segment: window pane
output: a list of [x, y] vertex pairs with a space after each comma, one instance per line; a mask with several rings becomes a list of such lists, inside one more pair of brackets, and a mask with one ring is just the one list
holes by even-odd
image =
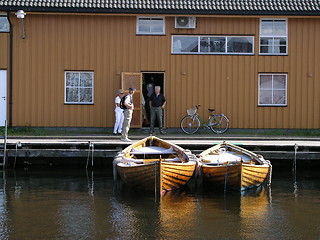
[[227, 52], [230, 53], [234, 52], [245, 53], [252, 53], [253, 51], [253, 38], [249, 37], [227, 37], [228, 44], [227, 45]]
[[282, 20], [275, 20], [274, 23], [273, 31], [273, 35], [282, 36], [280, 35], [284, 35], [288, 34], [286, 32], [286, 21]]
[[273, 82], [273, 89], [285, 89], [286, 87], [286, 79], [284, 75], [274, 75]]
[[259, 34], [264, 35], [272, 35], [273, 29], [273, 20], [263, 20], [261, 23], [261, 31], [260, 29], [261, 33]]
[[163, 19], [153, 19], [151, 22], [151, 32], [156, 32], [161, 33], [163, 32], [163, 28], [164, 22], [163, 24]]
[[0, 32], [8, 32], [10, 31], [9, 24], [7, 17], [0, 17]]
[[143, 18], [139, 18], [138, 25], [138, 31], [141, 32], [150, 32], [150, 19]]
[[200, 40], [200, 52], [207, 52], [224, 53], [225, 51], [225, 37], [201, 37]]
[[271, 40], [272, 42], [272, 38], [262, 37], [260, 39], [260, 45], [269, 45], [270, 43]]
[[260, 104], [272, 104], [273, 100], [272, 102], [272, 90], [260, 90], [259, 103]]
[[260, 89], [272, 89], [272, 75], [260, 75]]
[[79, 73], [71, 72], [67, 72], [66, 75], [66, 86], [68, 87], [72, 87], [79, 86], [79, 77], [80, 77]]
[[285, 90], [275, 90], [273, 93], [274, 100], [273, 103], [276, 104], [286, 104], [285, 94]]
[[276, 40], [275, 44], [280, 44], [278, 45], [286, 46], [286, 41], [287, 43], [286, 38], [275, 38], [275, 42]]
[[78, 88], [67, 88], [66, 91], [66, 102], [72, 103], [73, 102], [78, 102]]
[[201, 37], [200, 40], [200, 52], [211, 52], [211, 44], [210, 37]]
[[273, 48], [271, 47], [265, 46], [261, 46], [260, 49], [260, 53], [272, 53], [273, 52]]
[[92, 101], [92, 89], [90, 88], [81, 88], [80, 91], [80, 102], [82, 102], [91, 103]]
[[91, 73], [80, 73], [80, 86], [87, 87], [92, 87], [93, 83], [92, 78], [93, 74]]
[[180, 36], [174, 36], [173, 39], [173, 51], [174, 53], [181, 52], [187, 53], [190, 52], [198, 52], [198, 37]]
[[280, 49], [280, 53], [287, 53], [287, 51], [286, 46], [281, 46]]

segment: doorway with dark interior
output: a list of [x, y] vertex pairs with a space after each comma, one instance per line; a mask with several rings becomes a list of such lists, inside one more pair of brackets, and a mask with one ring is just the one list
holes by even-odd
[[[160, 86], [161, 90], [160, 89], [160, 93], [164, 94], [164, 73], [162, 72], [143, 72], [142, 75], [142, 80], [143, 78], [142, 85], [143, 93], [142, 104], [143, 108], [142, 125], [143, 128], [147, 128], [150, 127], [150, 113], [149, 100], [152, 93], [154, 93], [154, 87], [156, 86]], [[163, 111], [162, 122], [163, 120], [163, 124], [165, 127], [164, 121], [164, 117], [165, 111]], [[157, 120], [156, 120], [155, 124], [155, 128], [160, 126], [159, 125], [159, 124]]]

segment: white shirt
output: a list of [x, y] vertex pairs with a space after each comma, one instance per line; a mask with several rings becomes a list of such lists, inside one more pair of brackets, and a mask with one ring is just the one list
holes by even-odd
[[115, 111], [123, 111], [123, 109], [122, 109], [118, 106], [116, 105], [119, 104], [120, 104], [121, 99], [118, 95], [115, 99], [115, 105], [116, 103]]

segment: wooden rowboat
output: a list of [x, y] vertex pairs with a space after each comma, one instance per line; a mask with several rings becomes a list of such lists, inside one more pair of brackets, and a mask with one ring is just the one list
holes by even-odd
[[204, 182], [208, 182], [214, 186], [221, 186], [227, 188], [235, 189], [241, 191], [249, 188], [256, 187], [267, 181], [270, 182], [271, 178], [271, 171], [272, 167], [270, 162], [266, 160], [261, 156], [235, 145], [223, 142], [225, 143], [214, 146], [202, 152], [199, 157], [201, 168], [201, 174]]
[[156, 191], [160, 194], [180, 187], [186, 184], [194, 173], [196, 165], [196, 159], [194, 155], [180, 147], [156, 137], [150, 136], [131, 145], [126, 148], [115, 157], [114, 162], [114, 167], [124, 183], [133, 187], [149, 191]]

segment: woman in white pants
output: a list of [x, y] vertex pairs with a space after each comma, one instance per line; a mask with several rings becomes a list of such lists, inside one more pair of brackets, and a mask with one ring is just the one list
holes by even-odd
[[123, 113], [123, 109], [120, 108], [120, 102], [122, 97], [124, 93], [122, 89], [119, 89], [118, 91], [118, 95], [115, 99], [115, 122], [114, 126], [113, 135], [120, 134], [121, 134], [122, 130], [122, 126], [124, 117]]

